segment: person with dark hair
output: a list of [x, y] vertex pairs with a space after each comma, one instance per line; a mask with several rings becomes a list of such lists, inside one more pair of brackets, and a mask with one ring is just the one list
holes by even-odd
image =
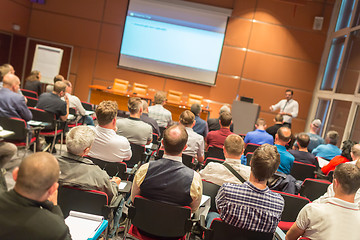
[[172, 116], [171, 112], [163, 107], [166, 102], [166, 96], [164, 92], [159, 91], [155, 93], [154, 100], [154, 104], [156, 105], [151, 106], [148, 108], [149, 114], [149, 116], [157, 121], [159, 127], [167, 128], [171, 123], [172, 121]]
[[[231, 110], [228, 105], [224, 105], [220, 108], [219, 113], [219, 118], [209, 118], [207, 121], [209, 133], [211, 131], [215, 131], [220, 129], [221, 127], [219, 122], [221, 114], [225, 112], [231, 113]], [[230, 127], [230, 131], [233, 132], [233, 124], [231, 124]]]
[[300, 236], [311, 239], [338, 239], [355, 240], [359, 239], [360, 233], [359, 223], [360, 221], [360, 209], [358, 204], [354, 203], [355, 194], [360, 187], [360, 170], [355, 164], [343, 163], [336, 167], [334, 173], [333, 188], [335, 193], [334, 197], [327, 198], [321, 202], [314, 202], [306, 205], [299, 213], [296, 221], [289, 230], [286, 235], [286, 240], [297, 240]]
[[256, 130], [247, 133], [244, 139], [245, 144], [252, 143], [261, 145], [267, 143], [271, 145], [275, 144], [274, 143], [274, 139], [270, 134], [265, 131], [266, 127], [266, 121], [262, 118], [258, 118], [256, 121], [255, 126]]
[[279, 128], [276, 135], [275, 136], [275, 145], [280, 155], [280, 164], [278, 170], [279, 171], [285, 174], [290, 174], [290, 171], [292, 166], [295, 159], [295, 157], [287, 151], [285, 146], [291, 141], [291, 130], [287, 127], [283, 127]]
[[142, 115], [140, 117], [141, 121], [142, 121], [150, 125], [152, 128], [153, 133], [157, 134], [160, 138], [160, 130], [158, 124], [154, 118], [149, 117], [148, 113], [149, 113], [148, 109], [148, 105], [147, 101], [143, 100], [142, 99], [142, 104], [143, 110]]
[[219, 123], [221, 127], [219, 130], [209, 132], [205, 140], [206, 142], [206, 150], [209, 146], [213, 146], [219, 148], [223, 148], [226, 137], [233, 133], [230, 130], [230, 126], [232, 123], [232, 116], [230, 112], [224, 112], [220, 115], [219, 119]]
[[313, 149], [312, 154], [313, 154], [317, 157], [326, 158], [324, 159], [330, 160], [334, 158], [336, 156], [341, 155], [341, 150], [336, 146], [339, 138], [339, 136], [338, 132], [334, 131], [330, 131], [326, 134], [325, 143], [327, 144], [322, 144]]
[[51, 84], [47, 85], [46, 88], [46, 92], [50, 92], [49, 93], [53, 92], [55, 83], [60, 81], [64, 81], [65, 80], [63, 76], [61, 75], [56, 75], [53, 80], [54, 84], [53, 85]]
[[312, 152], [313, 150], [314, 149], [321, 144], [325, 144], [325, 143], [324, 139], [320, 136], [319, 137], [318, 133], [322, 124], [320, 119], [314, 119], [310, 125], [310, 129], [308, 133], [307, 134], [310, 138], [310, 142], [307, 148], [309, 152]]
[[167, 128], [164, 132], [162, 143], [164, 147], [164, 154], [163, 158], [156, 161], [151, 161], [148, 163], [142, 165], [136, 173], [132, 187], [131, 196], [132, 202], [137, 194], [146, 198], [157, 201], [170, 203], [181, 206], [190, 206], [193, 212], [198, 209], [201, 201], [202, 193], [202, 182], [199, 174], [193, 170], [185, 166], [182, 162], [182, 152], [186, 147], [188, 135], [184, 127], [180, 125], [174, 125]]
[[270, 110], [273, 111], [280, 109], [280, 110], [279, 114], [283, 115], [284, 125], [288, 126], [287, 127], [291, 128], [292, 118], [296, 118], [298, 116], [299, 106], [299, 105], [297, 101], [293, 99], [293, 90], [288, 89], [285, 91], [285, 95], [286, 99], [280, 100], [277, 104], [270, 106]]
[[298, 150], [289, 150], [288, 152], [292, 154], [295, 158], [295, 162], [296, 161], [308, 164], [312, 164], [316, 166], [316, 168], [319, 168], [319, 164], [317, 160], [314, 155], [308, 152], [307, 147], [310, 141], [310, 137], [305, 133], [301, 133], [297, 135], [296, 140], [298, 148]]
[[356, 143], [356, 142], [351, 140], [347, 140], [343, 142], [342, 151], [341, 155], [337, 156], [336, 156], [332, 159], [331, 159], [329, 163], [321, 168], [322, 172], [327, 175], [329, 172], [334, 170], [336, 166], [342, 163], [344, 163], [349, 162], [353, 160], [352, 157], [351, 152], [352, 148]]
[[41, 85], [40, 79], [41, 81], [41, 75], [40, 71], [34, 70], [32, 71], [31, 71], [29, 75], [26, 79], [25, 81], [26, 81], [24, 88], [25, 89], [30, 90], [36, 92], [39, 97], [42, 92]]
[[283, 126], [283, 116], [281, 114], [277, 114], [274, 119], [275, 124], [273, 126], [266, 128], [266, 132], [273, 136], [274, 140], [278, 129]]
[[128, 141], [134, 144], [143, 145], [149, 144], [152, 140], [152, 127], [148, 124], [142, 121], [141, 121], [140, 117], [143, 111], [141, 98], [137, 97], [133, 97], [128, 100], [128, 108], [130, 113], [130, 117], [126, 118], [118, 119], [116, 123], [117, 129], [117, 134], [126, 137]]
[[193, 128], [194, 132], [195, 132], [201, 135], [205, 138], [209, 132], [207, 123], [205, 120], [201, 119], [199, 115], [200, 115], [201, 111], [201, 107], [199, 103], [194, 103], [191, 107], [191, 111], [195, 116], [195, 124]]
[[216, 197], [216, 205], [222, 220], [231, 225], [248, 230], [262, 232], [274, 232], [279, 222], [284, 206], [284, 201], [280, 194], [272, 192], [267, 186], [267, 181], [276, 171], [280, 163], [280, 156], [275, 146], [267, 144], [263, 144], [255, 150], [250, 163], [251, 168], [250, 179], [242, 184], [226, 183], [220, 188]]
[[60, 171], [58, 162], [54, 156], [48, 153], [35, 153], [25, 158], [21, 163], [13, 172], [13, 177], [16, 183], [14, 189], [0, 194], [0, 211], [1, 215], [0, 222], [0, 239], [22, 239], [26, 238], [31, 239], [71, 239], [68, 228], [65, 223], [60, 207], [57, 205], [58, 181]]

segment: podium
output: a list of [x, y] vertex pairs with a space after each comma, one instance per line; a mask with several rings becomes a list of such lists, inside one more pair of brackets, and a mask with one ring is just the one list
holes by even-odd
[[232, 113], [233, 125], [234, 127], [233, 132], [237, 134], [245, 134], [250, 131], [254, 131], [254, 125], [259, 115], [260, 110], [260, 106], [257, 104], [241, 101], [234, 100], [232, 106]]

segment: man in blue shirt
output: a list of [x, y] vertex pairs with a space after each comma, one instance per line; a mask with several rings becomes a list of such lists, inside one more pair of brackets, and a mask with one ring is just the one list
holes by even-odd
[[244, 137], [244, 141], [246, 144], [249, 143], [257, 144], [261, 145], [267, 143], [271, 145], [275, 144], [274, 143], [274, 140], [272, 136], [268, 133], [265, 131], [266, 127], [266, 123], [264, 119], [262, 118], [258, 118], [255, 124], [255, 126], [256, 130], [247, 133], [245, 139]]
[[326, 135], [326, 136], [325, 140], [326, 144], [322, 144], [316, 147], [311, 153], [317, 157], [321, 157], [330, 160], [336, 156], [341, 155], [342, 152], [336, 145], [338, 141], [339, 136], [338, 132], [334, 131], [329, 131]]
[[280, 128], [279, 128], [276, 135], [275, 136], [275, 145], [280, 155], [280, 165], [278, 169], [278, 171], [279, 171], [285, 174], [290, 174], [290, 171], [292, 166], [295, 159], [295, 157], [287, 151], [285, 146], [291, 139], [291, 130], [287, 127], [282, 127]]
[[201, 135], [205, 138], [207, 136], [208, 132], [208, 125], [206, 121], [202, 119], [201, 119], [199, 115], [201, 111], [201, 107], [200, 104], [196, 103], [194, 103], [191, 107], [191, 111], [195, 116], [195, 122], [196, 120], [194, 127], [193, 126], [193, 131]]
[[318, 133], [322, 124], [320, 119], [314, 119], [310, 125], [310, 129], [308, 133], [307, 134], [310, 138], [310, 142], [307, 148], [309, 152], [312, 152], [313, 150], [314, 149], [321, 144], [325, 144], [325, 143], [324, 139], [320, 136], [319, 137]]

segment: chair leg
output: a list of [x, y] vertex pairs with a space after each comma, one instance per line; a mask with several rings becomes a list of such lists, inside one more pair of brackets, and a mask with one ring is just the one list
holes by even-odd
[[62, 150], [63, 140], [64, 135], [62, 134], [65, 132], [61, 132], [61, 136], [60, 147], [60, 154], [62, 154]]

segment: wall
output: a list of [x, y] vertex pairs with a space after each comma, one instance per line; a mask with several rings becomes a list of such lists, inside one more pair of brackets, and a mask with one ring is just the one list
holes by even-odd
[[[217, 117], [218, 110], [222, 102], [231, 104], [237, 95], [254, 98], [254, 102], [261, 105], [261, 116], [267, 120], [268, 125], [272, 125], [273, 113], [269, 112], [269, 106], [283, 98], [285, 89], [291, 88], [295, 91], [294, 98], [299, 101], [300, 107], [299, 117], [294, 120], [293, 127], [295, 132], [303, 131], [309, 108], [320, 62], [334, 1], [327, 1], [324, 10], [324, 25], [322, 31], [312, 31], [313, 17], [321, 15], [324, 7], [323, 0], [311, 1], [303, 1], [304, 5], [296, 5], [277, 0], [193, 0], [193, 2], [204, 3], [220, 7], [233, 8], [233, 13], [229, 21], [216, 86], [210, 87], [116, 68], [122, 32], [126, 11], [127, 1], [111, 0], [47, 0], [45, 5], [33, 4], [29, 19], [27, 35], [30, 37], [72, 45], [74, 49], [71, 65], [70, 79], [73, 83], [75, 92], [82, 100], [86, 100], [88, 96], [88, 85], [97, 84], [106, 86], [111, 85], [115, 77], [149, 85], [153, 89], [166, 91], [170, 89], [181, 91], [186, 95], [190, 93], [201, 95], [213, 101], [210, 105], [212, 110], [211, 117]], [[25, 5], [28, 1], [24, 0], [10, 1], [6, 1], [13, 4], [20, 2]], [[0, 24], [0, 29], [10, 32], [9, 28]], [[26, 11], [24, 18], [28, 15]]]

